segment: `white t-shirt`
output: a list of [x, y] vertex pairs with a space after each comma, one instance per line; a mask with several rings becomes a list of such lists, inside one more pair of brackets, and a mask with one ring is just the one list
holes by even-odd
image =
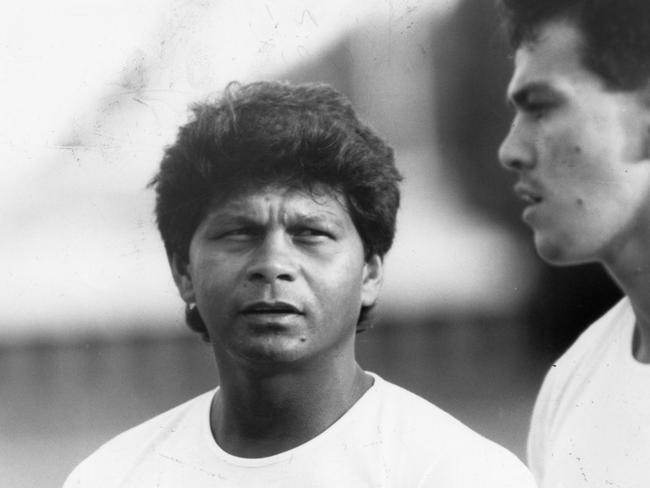
[[213, 390], [158, 416], [114, 438], [81, 463], [69, 476], [63, 488], [150, 487], [234, 487], [238, 488], [311, 487], [343, 488], [347, 487], [444, 488], [492, 487], [534, 488], [532, 476], [521, 462], [507, 450], [482, 437], [424, 399], [373, 375], [375, 383], [346, 413], [323, 433], [296, 448], [265, 458], [240, 458], [223, 451], [212, 437], [208, 420]]
[[632, 349], [635, 317], [628, 299], [624, 298], [605, 315], [589, 327], [551, 369], [546, 377], [535, 406], [528, 443], [529, 464], [541, 488], [554, 488], [587, 486], [591, 488], [650, 488], [650, 366], [638, 362], [634, 359]]

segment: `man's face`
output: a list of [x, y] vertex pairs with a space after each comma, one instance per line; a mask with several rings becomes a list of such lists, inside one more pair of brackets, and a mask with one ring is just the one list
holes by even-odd
[[353, 340], [361, 305], [368, 306], [375, 302], [381, 284], [382, 262], [376, 255], [365, 262], [362, 241], [339, 194], [321, 185], [311, 193], [274, 186], [239, 194], [211, 208], [195, 232], [190, 244], [188, 265], [183, 266], [175, 259], [172, 264], [177, 284], [185, 301], [195, 302], [206, 325], [218, 359], [224, 354], [236, 360], [283, 363], [316, 357], [321, 354], [337, 354], [346, 348], [353, 352]]
[[517, 111], [510, 131], [500, 148], [499, 157], [506, 168], [515, 171], [519, 178], [514, 190], [527, 204], [523, 214], [524, 221], [533, 229], [535, 244], [540, 255], [550, 263], [565, 264], [592, 261], [608, 262], [625, 246], [633, 244], [643, 212], [647, 218], [650, 207], [650, 162], [646, 160], [648, 115], [639, 93], [608, 91], [600, 77], [584, 67], [580, 57], [581, 33], [571, 23], [559, 21], [546, 24], [535, 41], [521, 46], [516, 53], [514, 73], [508, 88], [508, 99]]

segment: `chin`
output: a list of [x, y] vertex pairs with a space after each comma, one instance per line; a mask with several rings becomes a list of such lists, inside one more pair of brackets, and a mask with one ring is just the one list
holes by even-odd
[[569, 249], [569, 248], [549, 239], [542, 238], [536, 235], [535, 238], [535, 245], [538, 255], [546, 262], [552, 265], [559, 266], [566, 266], [582, 264], [592, 261], [582, 253], [578, 253], [575, 249]]
[[283, 344], [282, 341], [272, 341], [276, 343], [252, 344], [240, 351], [239, 356], [252, 363], [266, 364], [267, 365], [274, 364], [293, 363], [302, 359], [305, 354], [304, 349], [298, 344]]

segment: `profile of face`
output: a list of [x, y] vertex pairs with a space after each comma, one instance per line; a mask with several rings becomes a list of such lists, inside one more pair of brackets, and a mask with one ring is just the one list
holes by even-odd
[[515, 69], [508, 88], [508, 99], [516, 111], [511, 128], [499, 150], [499, 157], [503, 165], [518, 175], [515, 191], [526, 203], [522, 219], [533, 229], [535, 245], [541, 257], [554, 264], [569, 264], [592, 261], [609, 262], [623, 246], [633, 243], [639, 228], [639, 217], [650, 209], [650, 163], [647, 159], [649, 122], [647, 105], [642, 101], [640, 92], [610, 91], [599, 76], [584, 67], [581, 57], [582, 33], [569, 21], [552, 21], [542, 26], [536, 39], [521, 46], [515, 54]]
[[172, 259], [172, 271], [182, 298], [189, 303], [195, 302], [206, 326], [218, 360], [227, 357], [231, 360], [265, 364], [301, 361], [327, 354], [339, 354], [343, 349], [352, 347], [360, 308], [374, 304], [382, 282], [382, 260], [377, 255], [365, 260], [362, 241], [352, 221], [343, 196], [328, 187], [316, 185], [310, 192], [274, 186], [243, 192], [211, 207], [193, 235], [189, 250], [189, 262], [183, 263], [175, 255]]

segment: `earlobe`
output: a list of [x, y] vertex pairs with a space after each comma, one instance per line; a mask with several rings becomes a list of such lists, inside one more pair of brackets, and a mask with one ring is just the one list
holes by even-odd
[[364, 265], [363, 274], [361, 298], [362, 306], [366, 307], [374, 305], [378, 297], [383, 281], [383, 259], [379, 256], [375, 254], [368, 259]]
[[173, 253], [169, 259], [170, 266], [174, 281], [181, 297], [186, 303], [194, 303], [196, 300], [191, 276], [188, 269], [188, 263], [176, 253]]

